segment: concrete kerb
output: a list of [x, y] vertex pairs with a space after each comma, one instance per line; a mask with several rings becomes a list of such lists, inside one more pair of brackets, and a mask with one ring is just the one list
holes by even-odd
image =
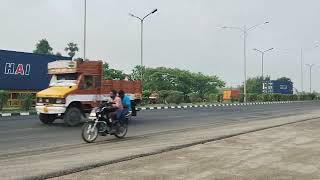
[[20, 112], [18, 113], [0, 113], [0, 117], [6, 117], [19, 116], [23, 116], [36, 115], [39, 113], [35, 112]]
[[281, 101], [277, 102], [266, 102], [248, 103], [237, 103], [221, 104], [223, 103], [216, 104], [198, 105], [193, 105], [175, 106], [166, 106], [148, 107], [142, 107], [138, 109], [141, 110], [143, 111], [146, 110], [152, 110], [169, 109], [179, 109], [196, 108], [210, 107], [214, 107], [239, 106], [249, 106], [258, 105], [275, 104], [285, 104], [297, 102], [302, 102], [300, 101]]
[[[149, 107], [145, 107], [137, 108], [142, 111], [149, 110], [155, 110], [174, 109], [181, 109], [194, 108], [213, 107], [217, 107], [236, 106], [234, 107], [241, 106], [248, 106], [257, 105], [276, 104], [284, 104], [298, 102], [302, 102], [300, 101], [281, 101], [277, 102], [266, 102], [248, 103], [239, 103], [221, 104], [223, 103], [217, 104], [198, 105], [194, 105], [174, 106], [163, 106]], [[39, 113], [35, 112], [20, 112], [18, 113], [0, 113], [0, 117], [23, 116], [36, 115]]]

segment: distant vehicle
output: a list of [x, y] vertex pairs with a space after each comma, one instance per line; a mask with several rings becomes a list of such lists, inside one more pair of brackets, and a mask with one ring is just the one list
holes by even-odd
[[37, 98], [36, 109], [39, 114], [39, 120], [45, 124], [52, 124], [57, 118], [62, 118], [68, 126], [77, 126], [82, 120], [86, 118], [86, 113], [90, 113], [93, 108], [99, 106], [102, 102], [107, 100], [109, 93], [112, 89], [118, 90], [122, 89], [131, 97], [132, 107], [132, 115], [136, 117], [136, 104], [141, 103], [141, 85], [140, 81], [116, 80], [103, 80], [103, 72], [102, 68], [103, 63], [100, 61], [68, 61], [62, 60], [48, 63], [48, 72], [52, 77], [48, 88], [37, 93]]

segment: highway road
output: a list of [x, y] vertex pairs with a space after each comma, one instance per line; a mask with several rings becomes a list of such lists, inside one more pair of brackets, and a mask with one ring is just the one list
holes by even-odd
[[[229, 124], [240, 123], [250, 121], [267, 121], [271, 118], [292, 116], [310, 112], [319, 109], [320, 102], [294, 102], [296, 103], [284, 104], [254, 105], [248, 106], [215, 107], [182, 109], [152, 110], [144, 111], [140, 112], [136, 118], [130, 123], [128, 137], [146, 136], [153, 136], [170, 131], [186, 131], [201, 126], [223, 126]], [[81, 127], [67, 127], [61, 120], [57, 120], [53, 125], [45, 125], [40, 122], [36, 116], [19, 116], [15, 117], [4, 117], [0, 118], [0, 159], [5, 159], [6, 156], [22, 153], [30, 153], [40, 151], [77, 145], [84, 146], [90, 146], [83, 142], [80, 135]], [[98, 141], [114, 141], [114, 137], [99, 137]]]

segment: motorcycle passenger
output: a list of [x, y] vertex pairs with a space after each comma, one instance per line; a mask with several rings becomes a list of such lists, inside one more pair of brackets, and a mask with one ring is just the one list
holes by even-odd
[[112, 106], [114, 109], [115, 107], [115, 112], [112, 112], [111, 115], [111, 120], [118, 119], [119, 119], [123, 110], [123, 106], [122, 103], [121, 98], [117, 96], [117, 92], [116, 90], [112, 90], [110, 93], [110, 98], [108, 98], [108, 102], [113, 103]]
[[122, 116], [123, 116], [131, 111], [131, 101], [129, 96], [125, 95], [125, 92], [122, 90], [120, 90], [119, 93], [119, 97], [121, 98], [123, 107]]

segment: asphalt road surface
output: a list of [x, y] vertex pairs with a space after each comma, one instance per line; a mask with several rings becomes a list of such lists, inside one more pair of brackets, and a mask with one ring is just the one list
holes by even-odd
[[[158, 110], [143, 111], [139, 112], [138, 116], [131, 121], [129, 127], [128, 137], [145, 136], [150, 136], [168, 132], [169, 131], [179, 131], [190, 130], [194, 127], [210, 125], [219, 126], [250, 121], [266, 121], [271, 118], [293, 116], [291, 115], [307, 113], [320, 108], [320, 102], [294, 102], [296, 103], [284, 104], [254, 105], [248, 106], [215, 107], [205, 108], [178, 109]], [[58, 120], [52, 125], [44, 125], [39, 121], [37, 116], [19, 116], [15, 117], [4, 117], [0, 118], [0, 158], [4, 158], [8, 155], [13, 154], [33, 152], [48, 149], [66, 147], [76, 145], [86, 145], [82, 140], [80, 134], [81, 130], [81, 126], [77, 127], [67, 127], [62, 120]], [[99, 137], [98, 141], [112, 141], [115, 137]]]

